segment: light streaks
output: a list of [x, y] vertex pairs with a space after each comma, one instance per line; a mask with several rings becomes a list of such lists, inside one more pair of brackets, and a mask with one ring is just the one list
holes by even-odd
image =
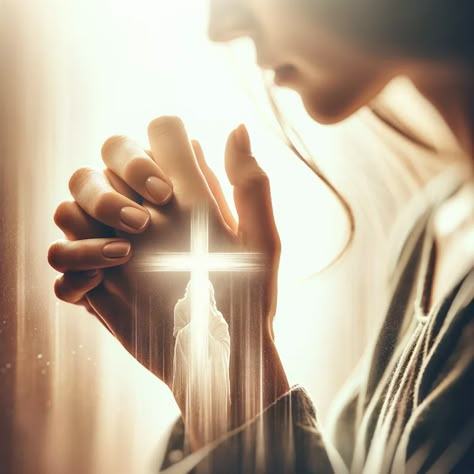
[[[213, 253], [209, 252], [209, 212], [207, 206], [196, 206], [191, 213], [190, 238], [190, 252], [151, 252], [136, 255], [133, 266], [137, 272], [190, 272], [190, 281], [183, 299], [176, 303], [174, 318], [176, 340], [173, 365], [173, 392], [178, 400], [183, 400], [186, 407], [186, 427], [189, 433], [200, 432], [201, 442], [209, 442], [226, 432], [229, 423], [230, 393], [229, 363], [230, 353], [228, 325], [216, 306], [212, 284], [209, 278], [209, 272], [248, 273], [263, 271], [264, 267], [262, 256], [257, 253], [239, 252]], [[212, 328], [216, 329], [216, 325], [220, 327], [219, 332], [225, 337], [217, 337]]]

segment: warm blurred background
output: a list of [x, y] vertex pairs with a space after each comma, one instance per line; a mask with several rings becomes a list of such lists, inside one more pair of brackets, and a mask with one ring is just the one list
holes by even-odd
[[[355, 243], [342, 262], [317, 277], [306, 278], [330, 261], [344, 242], [347, 224], [337, 202], [317, 180], [278, 140], [264, 104], [259, 104], [258, 75], [240, 57], [246, 45], [232, 49], [211, 45], [206, 38], [206, 3], [199, 0], [41, 0], [1, 0], [0, 7], [0, 473], [92, 473], [109, 474], [156, 472], [168, 428], [178, 412], [168, 391], [129, 356], [92, 317], [82, 310], [57, 302], [52, 291], [55, 273], [46, 262], [48, 244], [61, 236], [51, 220], [58, 202], [68, 198], [67, 180], [75, 169], [83, 165], [100, 166], [100, 145], [111, 134], [124, 133], [145, 141], [147, 121], [163, 113], [183, 116], [191, 136], [200, 139], [210, 161], [225, 183], [222, 159], [226, 135], [241, 122], [247, 123], [254, 141], [254, 152], [271, 177], [276, 211], [283, 242], [280, 300], [276, 328], [277, 340], [291, 383], [301, 383], [309, 390], [324, 421], [334, 395], [352, 369], [377, 326], [379, 313], [385, 302], [382, 289], [385, 282], [380, 263], [387, 251], [387, 236], [398, 208], [432, 170], [431, 165], [407, 178], [402, 164], [390, 164], [391, 154], [406, 153], [379, 139], [368, 110], [338, 127], [323, 128], [310, 123], [293, 104], [295, 97], [285, 97], [317, 160], [353, 204], [358, 226]], [[370, 198], [376, 187], [380, 199]], [[249, 84], [256, 87], [251, 95], [247, 89]]]

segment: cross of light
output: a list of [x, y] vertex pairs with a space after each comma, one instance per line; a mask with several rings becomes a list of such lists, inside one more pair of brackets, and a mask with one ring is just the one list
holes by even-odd
[[209, 272], [245, 272], [249, 273], [261, 271], [263, 267], [261, 254], [249, 252], [209, 252], [209, 213], [207, 208], [198, 206], [193, 209], [191, 220], [190, 252], [149, 252], [143, 256], [137, 256], [134, 260], [134, 267], [137, 271], [146, 272], [190, 272], [190, 285], [191, 317], [192, 331], [201, 346], [207, 339], [209, 308]]
[[211, 271], [218, 272], [254, 272], [262, 270], [262, 261], [261, 254], [249, 252], [223, 252], [209, 253], [208, 209], [202, 207], [198, 207], [193, 210], [191, 220], [191, 252], [148, 252], [142, 256], [138, 255], [134, 260], [134, 267], [137, 271], [148, 272], [182, 272], [199, 273], [203, 271], [207, 274]]

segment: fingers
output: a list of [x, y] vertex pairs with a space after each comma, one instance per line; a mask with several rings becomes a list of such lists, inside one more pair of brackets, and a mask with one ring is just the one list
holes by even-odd
[[51, 266], [60, 272], [76, 272], [92, 270], [100, 268], [106, 268], [123, 264], [127, 262], [131, 256], [131, 244], [123, 239], [90, 239], [79, 241], [58, 241], [52, 244], [48, 253], [48, 260]]
[[79, 240], [100, 237], [112, 237], [113, 230], [108, 227], [93, 219], [82, 210], [76, 202], [68, 201], [60, 204], [57, 209], [54, 216], [54, 220], [56, 224], [64, 233], [67, 239], [72, 240]]
[[182, 122], [178, 117], [165, 117], [154, 119], [148, 127], [148, 133], [151, 149], [154, 159], [161, 169], [170, 179], [173, 185], [174, 194], [179, 203], [190, 208], [197, 204], [209, 203], [211, 196], [209, 188], [197, 162], [196, 158]]
[[103, 172], [106, 178], [114, 189], [121, 194], [131, 200], [141, 205], [143, 202], [144, 198], [135, 191], [127, 184], [117, 175], [111, 170], [106, 168]]
[[226, 200], [220, 184], [214, 173], [207, 163], [200, 143], [196, 140], [192, 140], [192, 146], [199, 166], [216, 201], [224, 220], [231, 230], [235, 233], [237, 232], [237, 223], [230, 209]]
[[267, 176], [257, 163], [251, 152], [250, 140], [245, 126], [241, 125], [231, 133], [227, 142], [225, 159], [226, 171], [230, 182], [234, 187], [234, 198], [239, 220], [239, 233], [245, 246], [250, 250], [263, 252], [278, 258], [280, 253], [280, 242], [274, 218], [269, 181]]
[[156, 163], [152, 160], [145, 150], [134, 141], [127, 137], [121, 136], [115, 136], [108, 139], [104, 144], [102, 148], [102, 158], [107, 167], [112, 171], [137, 193], [150, 202], [157, 204], [163, 204], [167, 202], [171, 199], [173, 191], [171, 182]]
[[87, 168], [83, 168], [75, 172], [69, 183], [70, 190], [72, 195], [82, 210], [96, 220], [114, 229], [123, 231], [127, 233], [137, 234], [145, 230], [149, 223], [150, 217], [147, 210], [132, 200], [115, 191], [103, 173], [93, 169]]
[[87, 293], [97, 287], [103, 280], [103, 272], [96, 270], [85, 272], [68, 272], [58, 277], [55, 282], [54, 288], [56, 296], [61, 300], [73, 304], [84, 304], [84, 299]]

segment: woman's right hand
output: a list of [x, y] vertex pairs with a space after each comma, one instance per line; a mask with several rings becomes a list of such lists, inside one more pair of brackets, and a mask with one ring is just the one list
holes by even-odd
[[[255, 375], [260, 374], [260, 349], [250, 339], [260, 333], [259, 343], [264, 340], [266, 354], [276, 354], [275, 370], [276, 387], [270, 384], [268, 403], [288, 388], [273, 344], [272, 325], [276, 299], [276, 283], [280, 246], [279, 238], [274, 221], [268, 179], [251, 155], [249, 139], [245, 129], [241, 127], [230, 134], [226, 151], [226, 170], [234, 191], [235, 202], [239, 217], [238, 226], [230, 212], [217, 179], [207, 165], [198, 142], [190, 144], [181, 120], [171, 117], [162, 117], [149, 124], [150, 151], [145, 150], [126, 137], [113, 137], [105, 142], [101, 153], [107, 170], [80, 169], [71, 177], [70, 188], [74, 201], [61, 204], [56, 211], [55, 220], [67, 238], [57, 242], [50, 247], [49, 260], [52, 266], [63, 274], [56, 280], [55, 289], [58, 299], [84, 306], [103, 323], [135, 358], [171, 387], [173, 355], [173, 308], [189, 280], [189, 274], [140, 274], [134, 270], [132, 252], [153, 256], [154, 248], [159, 247], [159, 251], [189, 251], [190, 213], [195, 205], [203, 202], [209, 207], [209, 232], [215, 251], [226, 252], [252, 251], [260, 253], [265, 261], [265, 268], [252, 284], [253, 302], [260, 314], [246, 315], [249, 344], [255, 345]], [[233, 346], [238, 353], [231, 355], [236, 390], [242, 390], [241, 353], [246, 340], [243, 334], [232, 334], [232, 329], [242, 327], [234, 322], [231, 326], [231, 338], [237, 342]]]

